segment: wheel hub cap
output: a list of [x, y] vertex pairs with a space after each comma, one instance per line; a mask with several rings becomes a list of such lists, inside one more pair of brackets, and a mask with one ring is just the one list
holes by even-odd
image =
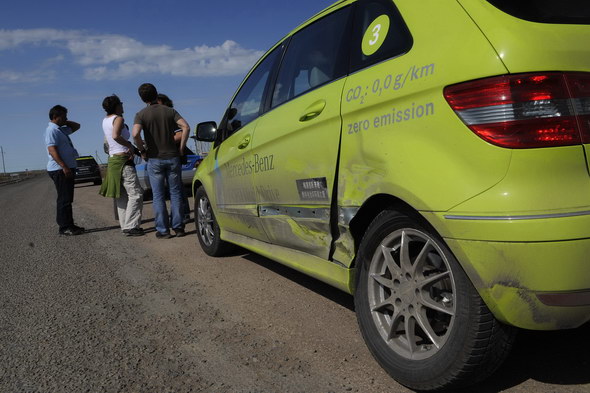
[[432, 356], [444, 345], [452, 328], [455, 317], [455, 286], [447, 257], [435, 240], [427, 234], [410, 228], [396, 231], [385, 237], [376, 251], [369, 267], [368, 286], [368, 300], [376, 328], [387, 345], [400, 355], [409, 359], [424, 359]]

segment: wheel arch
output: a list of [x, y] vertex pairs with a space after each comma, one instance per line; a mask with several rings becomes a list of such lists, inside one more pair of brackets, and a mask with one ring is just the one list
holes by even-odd
[[[349, 223], [349, 232], [354, 242], [354, 254], [352, 258], [351, 268], [358, 268], [358, 263], [357, 259], [361, 242], [368, 228], [375, 218], [382, 212], [386, 210], [393, 210], [407, 216], [413, 220], [434, 236], [446, 246], [448, 252], [452, 254], [459, 266], [471, 282], [475, 289], [480, 295], [490, 310], [495, 310], [494, 302], [490, 300], [489, 296], [483, 296], [482, 290], [486, 287], [485, 280], [481, 277], [480, 273], [469, 264], [467, 256], [460, 252], [456, 247], [452, 247], [429, 220], [416, 209], [403, 200], [390, 194], [376, 194], [367, 199], [359, 209]], [[492, 311], [496, 317], [503, 321], [506, 320], [494, 311]]]
[[415, 220], [429, 230], [441, 237], [435, 229], [424, 216], [421, 215], [419, 211], [403, 200], [390, 194], [377, 194], [372, 196], [365, 201], [351, 220], [349, 224], [349, 230], [354, 240], [354, 253], [355, 257], [351, 266], [356, 268], [356, 256], [358, 252], [360, 244], [365, 233], [372, 221], [384, 210], [394, 210], [406, 215]]
[[194, 179], [193, 181], [192, 188], [193, 196], [195, 196], [198, 188], [204, 184], [198, 179]]

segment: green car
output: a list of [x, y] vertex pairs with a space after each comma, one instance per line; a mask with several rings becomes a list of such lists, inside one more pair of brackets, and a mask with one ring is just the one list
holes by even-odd
[[332, 5], [290, 33], [261, 58], [239, 87], [221, 121], [198, 124], [197, 139], [215, 144], [196, 172], [193, 182], [199, 244], [208, 255], [219, 256], [237, 244], [305, 273], [354, 295], [360, 331], [377, 362], [398, 382], [417, 390], [449, 389], [478, 382], [496, 371], [509, 352], [517, 329], [553, 330], [579, 327], [590, 319], [590, 9], [583, 0], [523, 2], [500, 0], [344, 0]]

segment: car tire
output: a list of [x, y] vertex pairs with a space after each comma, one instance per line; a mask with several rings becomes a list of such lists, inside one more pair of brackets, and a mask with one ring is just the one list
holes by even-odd
[[414, 219], [393, 210], [384, 210], [372, 221], [361, 242], [357, 259], [357, 284], [355, 296], [355, 306], [360, 330], [372, 354], [382, 367], [396, 380], [407, 387], [418, 390], [435, 390], [470, 385], [486, 378], [498, 368], [507, 356], [514, 340], [516, 329], [503, 324], [496, 320], [471, 283], [462, 268], [439, 236]]
[[209, 200], [204, 188], [201, 185], [196, 191], [194, 200], [195, 204], [194, 210], [195, 214], [195, 221], [198, 239], [201, 247], [207, 255], [216, 257], [228, 254], [235, 246], [220, 239], [220, 229], [216, 219]]

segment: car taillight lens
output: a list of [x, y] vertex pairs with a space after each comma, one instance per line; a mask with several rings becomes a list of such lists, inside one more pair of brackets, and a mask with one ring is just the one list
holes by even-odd
[[571, 92], [573, 98], [572, 99], [574, 106], [574, 110], [577, 116], [583, 143], [590, 143], [590, 73], [579, 73], [575, 74], [566, 74], [568, 86]]
[[481, 138], [495, 145], [508, 148], [536, 148], [573, 145], [590, 142], [590, 73], [563, 73], [551, 72], [544, 73], [508, 75], [488, 78], [449, 86], [444, 89], [444, 95], [452, 108], [468, 127]]

